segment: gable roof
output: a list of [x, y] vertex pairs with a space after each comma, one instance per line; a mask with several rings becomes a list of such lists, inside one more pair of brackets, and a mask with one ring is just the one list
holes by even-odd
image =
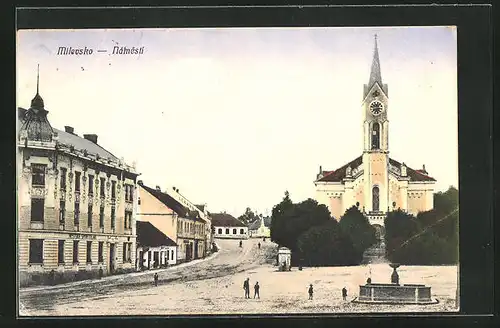
[[246, 225], [242, 222], [232, 216], [232, 215], [224, 213], [210, 213], [210, 215], [212, 219], [212, 226], [219, 226], [240, 227], [246, 227]]
[[153, 247], [164, 246], [177, 246], [177, 244], [171, 239], [159, 230], [153, 225], [149, 222], [141, 221], [136, 221], [136, 225], [137, 241], [138, 245], [143, 246]]
[[[320, 179], [316, 180], [318, 182], [342, 182], [346, 175], [346, 171], [347, 167], [355, 168], [362, 164], [362, 156], [359, 157], [339, 168], [337, 170], [331, 171]], [[420, 170], [415, 170], [407, 166], [407, 175], [410, 179], [410, 181], [436, 181], [435, 179], [427, 175], [427, 172]], [[397, 167], [401, 167], [401, 163], [389, 157], [389, 163]]]
[[259, 218], [255, 220], [248, 225], [248, 228], [251, 230], [256, 230], [260, 228], [262, 219], [264, 222], [264, 226], [266, 227], [270, 227], [271, 223], [271, 217], [267, 217], [261, 218], [259, 216]]
[[189, 210], [176, 200], [167, 194], [160, 191], [147, 186], [143, 184], [140, 184], [141, 187], [169, 208], [171, 209], [177, 214], [182, 217], [186, 217], [189, 212]]

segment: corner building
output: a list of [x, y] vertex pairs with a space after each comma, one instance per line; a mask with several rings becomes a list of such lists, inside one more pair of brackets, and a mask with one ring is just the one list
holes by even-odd
[[388, 85], [382, 82], [382, 77], [376, 36], [375, 45], [369, 81], [364, 86], [362, 104], [363, 119], [362, 123], [363, 143], [363, 151], [360, 156], [335, 170], [329, 171], [323, 171], [321, 167], [315, 181], [316, 191], [316, 201], [328, 207], [332, 216], [338, 220], [345, 212], [349, 208], [354, 205], [364, 212], [371, 224], [376, 226], [383, 234], [384, 219], [389, 211], [399, 209], [415, 215], [419, 212], [433, 209], [433, 200], [434, 188], [436, 180], [430, 176], [423, 165], [423, 169], [412, 169], [404, 163], [389, 157], [389, 100]]
[[53, 129], [47, 118], [48, 111], [44, 107], [44, 101], [37, 91], [29, 109], [18, 108], [18, 137], [17, 156], [18, 188], [18, 258], [19, 280], [21, 286], [43, 283], [71, 281], [134, 270], [136, 243], [135, 219], [136, 207], [136, 183], [138, 174], [133, 167], [129, 166], [99, 145], [96, 134], [76, 135], [72, 127], [66, 126], [64, 131]]

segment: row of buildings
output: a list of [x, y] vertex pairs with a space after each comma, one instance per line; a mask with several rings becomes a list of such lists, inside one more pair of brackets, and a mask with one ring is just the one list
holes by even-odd
[[65, 126], [63, 130], [54, 129], [50, 124], [44, 102], [39, 93], [37, 80], [37, 92], [28, 109], [18, 108], [17, 174], [18, 200], [18, 272], [21, 285], [82, 279], [146, 269], [156, 268], [205, 257], [211, 253], [214, 238], [248, 238], [248, 227], [227, 213], [208, 213], [205, 205], [195, 205], [175, 188], [163, 190], [159, 187], [149, 187], [141, 181], [134, 165], [129, 165], [98, 144], [98, 136], [93, 133], [78, 135], [71, 126]]

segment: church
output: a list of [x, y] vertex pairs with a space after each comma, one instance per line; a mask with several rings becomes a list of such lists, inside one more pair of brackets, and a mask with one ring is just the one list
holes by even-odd
[[367, 217], [371, 224], [383, 227], [387, 212], [400, 209], [414, 215], [422, 211], [433, 209], [433, 197], [436, 180], [430, 176], [423, 165], [422, 169], [412, 169], [402, 162], [389, 157], [389, 106], [388, 85], [383, 83], [381, 72], [377, 40], [375, 35], [375, 44], [369, 80], [364, 86], [362, 104], [363, 150], [361, 155], [335, 170], [323, 171], [321, 165], [315, 181], [316, 191], [316, 199], [318, 203], [326, 205], [334, 218], [339, 220], [346, 210], [354, 205], [358, 207]]

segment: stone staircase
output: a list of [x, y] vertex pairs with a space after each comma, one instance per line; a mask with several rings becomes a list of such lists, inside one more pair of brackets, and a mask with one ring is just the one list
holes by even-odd
[[385, 249], [386, 251], [385, 242], [382, 240], [373, 245], [364, 252], [363, 257], [362, 264], [367, 264], [388, 263], [388, 262], [385, 257]]

